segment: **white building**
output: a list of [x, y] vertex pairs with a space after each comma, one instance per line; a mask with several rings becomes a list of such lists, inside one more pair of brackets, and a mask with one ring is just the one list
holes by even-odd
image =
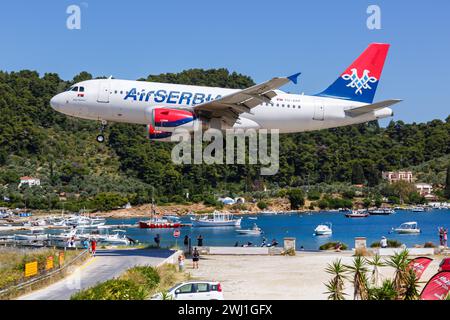
[[406, 181], [410, 183], [412, 183], [414, 179], [413, 174], [411, 171], [398, 171], [394, 172], [382, 172], [382, 177], [390, 183], [394, 183], [400, 181]]
[[40, 186], [40, 179], [27, 176], [25, 176], [20, 178], [19, 188], [24, 185], [28, 185], [29, 187], [34, 186]]
[[417, 190], [419, 194], [423, 196], [430, 195], [432, 194], [433, 190], [433, 186], [429, 184], [425, 183], [418, 183], [415, 185]]
[[232, 205], [236, 203], [235, 200], [229, 197], [224, 197], [226, 198], [219, 198], [218, 201], [221, 201], [223, 204], [228, 205]]

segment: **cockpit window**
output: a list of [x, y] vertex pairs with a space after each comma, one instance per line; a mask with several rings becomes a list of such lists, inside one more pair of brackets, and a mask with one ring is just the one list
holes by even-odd
[[78, 92], [79, 88], [80, 87], [73, 87], [72, 91]]

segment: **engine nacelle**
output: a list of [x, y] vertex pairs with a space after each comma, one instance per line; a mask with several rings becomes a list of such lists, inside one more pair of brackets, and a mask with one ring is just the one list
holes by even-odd
[[147, 126], [147, 137], [151, 140], [167, 142], [170, 142], [171, 140], [172, 132], [168, 132], [157, 130], [150, 124], [148, 125]]
[[151, 119], [152, 125], [156, 131], [172, 132], [179, 128], [184, 128], [190, 131], [194, 131], [195, 127], [199, 125], [199, 121], [194, 114], [194, 113], [188, 110], [179, 109], [163, 108], [153, 108], [151, 115]]

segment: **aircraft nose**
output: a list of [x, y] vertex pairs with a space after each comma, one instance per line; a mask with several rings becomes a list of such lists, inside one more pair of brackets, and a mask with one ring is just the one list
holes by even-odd
[[54, 110], [59, 111], [61, 107], [61, 94], [59, 94], [51, 98], [50, 103], [51, 106]]

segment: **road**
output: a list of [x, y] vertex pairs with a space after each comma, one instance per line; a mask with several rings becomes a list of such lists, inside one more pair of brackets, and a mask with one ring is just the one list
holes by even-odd
[[168, 250], [154, 250], [131, 249], [127, 250], [98, 250], [95, 258], [90, 258], [81, 266], [75, 269], [73, 273], [61, 280], [47, 287], [19, 297], [18, 300], [66, 300], [70, 299], [71, 295], [80, 290], [88, 288], [96, 284], [118, 276], [131, 267], [138, 265], [150, 265], [155, 266], [161, 263], [175, 252]]

